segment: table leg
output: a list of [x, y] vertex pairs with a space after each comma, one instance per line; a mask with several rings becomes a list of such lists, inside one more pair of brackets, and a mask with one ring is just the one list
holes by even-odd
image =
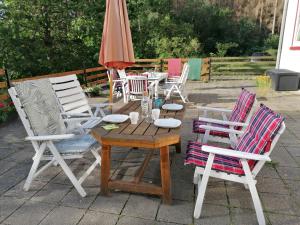
[[177, 153], [181, 153], [181, 140], [179, 143], [175, 144], [176, 152]]
[[163, 202], [166, 204], [171, 204], [172, 199], [171, 196], [171, 184], [170, 169], [169, 150], [169, 146], [165, 146], [160, 148], [160, 165], [161, 175], [161, 179], [163, 194]]
[[109, 191], [108, 187], [108, 183], [110, 174], [110, 156], [111, 146], [107, 145], [102, 145], [101, 158], [101, 191], [102, 195], [108, 195]]

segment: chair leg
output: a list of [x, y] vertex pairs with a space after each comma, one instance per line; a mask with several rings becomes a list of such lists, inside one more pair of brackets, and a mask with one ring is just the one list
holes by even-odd
[[241, 162], [244, 170], [248, 185], [252, 198], [254, 205], [255, 210], [259, 225], [264, 225], [266, 224], [264, 215], [260, 199], [255, 185], [255, 182], [252, 176], [248, 163], [245, 159], [242, 159]]
[[42, 157], [46, 147], [46, 145], [44, 142], [40, 147], [39, 151], [37, 153], [34, 157], [33, 159], [33, 163], [31, 168], [24, 185], [23, 189], [26, 191], [28, 191], [32, 182], [39, 165], [41, 158]]
[[207, 161], [205, 169], [203, 175], [202, 180], [199, 180], [198, 185], [198, 194], [194, 211], [194, 218], [198, 219], [200, 217], [202, 209], [205, 193], [212, 166], [214, 158], [214, 154], [210, 153]]
[[75, 176], [69, 167], [66, 163], [62, 156], [59, 154], [54, 145], [50, 140], [48, 143], [48, 145], [50, 150], [55, 158], [58, 162], [61, 167], [76, 189], [81, 196], [84, 197], [86, 196], [86, 193], [82, 187], [80, 183]]
[[195, 169], [193, 180], [193, 182], [195, 185], [199, 183], [200, 181], [201, 183], [201, 176], [198, 172], [197, 166]]

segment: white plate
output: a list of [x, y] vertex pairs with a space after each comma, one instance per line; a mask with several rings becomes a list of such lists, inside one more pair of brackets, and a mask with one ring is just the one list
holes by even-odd
[[120, 114], [112, 114], [110, 115], [106, 115], [105, 118], [104, 116], [102, 120], [109, 123], [122, 123], [126, 121], [129, 117], [128, 115]]
[[162, 109], [167, 110], [174, 111], [178, 111], [183, 109], [183, 105], [177, 104], [164, 104], [162, 107]]
[[166, 119], [159, 119], [155, 120], [154, 125], [158, 127], [167, 128], [176, 128], [180, 126], [181, 125], [181, 121], [176, 119], [170, 118]]

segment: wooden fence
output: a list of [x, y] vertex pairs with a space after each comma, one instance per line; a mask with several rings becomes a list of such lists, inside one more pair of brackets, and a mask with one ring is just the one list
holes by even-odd
[[276, 63], [276, 59], [273, 57], [211, 57], [211, 75], [212, 79], [224, 79], [231, 78], [235, 79], [246, 78], [250, 78], [255, 76], [264, 74], [266, 70], [275, 68]]
[[[263, 74], [267, 70], [275, 67], [275, 57], [213, 57], [211, 58], [204, 58], [201, 70], [201, 80], [207, 82], [212, 79], [223, 79], [235, 77], [248, 77]], [[36, 79], [54, 77], [76, 74], [83, 87], [87, 87], [96, 85], [107, 86], [108, 84], [108, 79], [105, 67], [96, 67], [94, 68], [90, 68], [59, 73], [56, 73], [31, 77], [27, 77], [22, 79], [12, 80], [11, 83]], [[139, 73], [151, 70], [167, 71], [167, 59], [136, 59], [135, 64], [125, 70], [128, 72]], [[5, 81], [5, 70], [0, 68], [0, 103], [6, 102], [9, 97], [7, 91], [7, 84]], [[182, 59], [182, 63], [186, 63], [188, 59]]]

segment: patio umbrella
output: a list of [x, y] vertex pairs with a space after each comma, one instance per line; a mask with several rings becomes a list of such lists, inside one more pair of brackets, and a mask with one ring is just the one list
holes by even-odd
[[100, 64], [108, 68], [123, 69], [133, 64], [134, 62], [134, 55], [131, 35], [130, 26], [128, 15], [127, 11], [126, 0], [106, 0], [106, 10], [104, 22], [102, 39], [100, 52], [99, 57], [99, 64]]

